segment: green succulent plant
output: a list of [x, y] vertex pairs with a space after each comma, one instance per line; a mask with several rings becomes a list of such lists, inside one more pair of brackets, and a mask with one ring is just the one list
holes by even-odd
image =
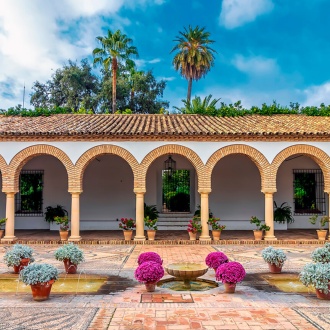
[[308, 287], [311, 286], [320, 291], [326, 294], [330, 293], [329, 292], [330, 270], [330, 263], [311, 263], [306, 265], [305, 265], [299, 276], [300, 280], [304, 285]]
[[51, 280], [57, 280], [58, 278], [58, 270], [53, 265], [47, 264], [30, 264], [24, 268], [20, 273], [20, 280], [21, 280], [27, 285], [32, 285], [41, 283], [45, 283]]
[[83, 251], [76, 245], [72, 243], [70, 243], [62, 246], [55, 251], [54, 255], [56, 259], [57, 260], [62, 261], [66, 259], [69, 259], [73, 264], [77, 265], [85, 260]]
[[276, 249], [271, 246], [269, 246], [262, 251], [262, 256], [265, 262], [272, 264], [274, 264], [278, 267], [282, 267], [287, 258], [284, 252], [280, 249]]
[[15, 244], [10, 250], [7, 250], [4, 256], [4, 260], [7, 266], [10, 267], [15, 266], [19, 266], [21, 261], [21, 259], [28, 258], [30, 259], [30, 263], [34, 262], [35, 259], [34, 259], [32, 255], [34, 251], [33, 250], [33, 249], [28, 246], [19, 244]]

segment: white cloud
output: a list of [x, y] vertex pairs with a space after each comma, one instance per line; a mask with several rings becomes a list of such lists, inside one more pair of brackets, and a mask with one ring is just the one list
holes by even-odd
[[177, 78], [172, 76], [168, 77], [166, 77], [162, 76], [164, 77], [159, 77], [155, 78], [158, 80], [171, 81], [172, 81], [176, 79]]
[[223, 0], [222, 5], [220, 17], [220, 24], [229, 29], [233, 29], [255, 20], [257, 16], [270, 12], [274, 6], [272, 0]]
[[329, 105], [330, 103], [330, 82], [327, 82], [323, 84], [318, 86], [312, 86], [304, 90], [303, 92], [306, 98], [304, 102], [302, 104], [305, 106], [310, 106], [315, 105], [313, 106], [318, 106], [322, 103]]
[[276, 60], [275, 59], [267, 58], [261, 56], [249, 57], [245, 57], [241, 55], [236, 55], [232, 61], [232, 64], [239, 70], [250, 75], [255, 75], [253, 76], [261, 75], [277, 74], [280, 70]]
[[161, 62], [161, 59], [157, 58], [149, 60], [140, 59], [137, 59], [133, 61], [135, 62], [137, 67], [140, 69], [144, 68], [145, 66], [149, 64], [153, 64]]

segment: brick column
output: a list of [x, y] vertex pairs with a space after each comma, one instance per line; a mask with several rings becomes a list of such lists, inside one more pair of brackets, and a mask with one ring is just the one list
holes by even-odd
[[262, 191], [265, 195], [265, 222], [270, 228], [270, 230], [265, 232], [265, 240], [277, 240], [277, 239], [274, 235], [274, 214], [273, 197], [274, 191]]
[[136, 234], [134, 238], [135, 241], [142, 241], [146, 240], [146, 238], [144, 234], [144, 198], [145, 190], [143, 189], [135, 188], [134, 191], [136, 195]]
[[6, 194], [6, 217], [7, 219], [5, 229], [5, 236], [1, 240], [2, 243], [8, 242], [12, 242], [18, 239], [16, 238], [14, 234], [15, 222], [15, 192], [5, 192]]
[[80, 192], [72, 192], [71, 194], [72, 198], [71, 205], [71, 235], [68, 240], [71, 241], [79, 241], [81, 240], [80, 231]]
[[200, 238], [199, 236], [199, 240], [203, 241], [207, 241], [211, 240], [211, 238], [209, 234], [209, 227], [207, 223], [209, 218], [209, 194], [211, 191], [211, 189], [199, 189], [198, 192], [200, 193], [201, 197], [201, 218], [202, 232]]

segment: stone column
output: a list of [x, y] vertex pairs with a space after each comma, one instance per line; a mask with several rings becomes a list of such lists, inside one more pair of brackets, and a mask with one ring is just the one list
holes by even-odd
[[71, 241], [79, 241], [81, 240], [80, 231], [80, 204], [79, 206], [80, 200], [80, 193], [82, 192], [72, 192], [71, 194], [72, 198], [71, 207], [71, 235], [68, 240]]
[[[326, 192], [328, 193], [328, 215], [330, 218], [330, 192]], [[328, 224], [329, 226], [328, 230], [329, 228], [329, 233], [328, 240], [330, 240], [330, 222]]]
[[265, 232], [265, 240], [277, 240], [277, 239], [274, 235], [274, 215], [273, 196], [274, 192], [272, 191], [262, 191], [265, 195], [265, 224], [270, 227], [270, 230]]
[[211, 238], [209, 234], [209, 227], [207, 223], [209, 218], [209, 194], [211, 191], [211, 189], [200, 189], [199, 192], [201, 196], [201, 218], [202, 232], [200, 238], [199, 236], [199, 240], [203, 241], [207, 241], [211, 240]]
[[144, 234], [144, 198], [145, 190], [137, 188], [135, 188], [134, 191], [136, 195], [136, 234], [134, 238], [135, 241], [142, 241], [146, 240], [146, 238]]
[[6, 217], [7, 219], [5, 229], [5, 236], [1, 240], [2, 243], [8, 242], [12, 242], [18, 239], [16, 238], [14, 234], [15, 222], [15, 192], [5, 192], [6, 194]]

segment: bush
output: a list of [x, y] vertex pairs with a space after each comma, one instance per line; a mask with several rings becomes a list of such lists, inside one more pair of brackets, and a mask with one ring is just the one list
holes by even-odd
[[271, 246], [269, 246], [262, 251], [262, 256], [265, 262], [267, 262], [271, 264], [275, 264], [278, 267], [282, 267], [286, 259], [287, 259], [285, 253], [280, 249], [275, 249]]
[[27, 285], [32, 285], [41, 283], [45, 283], [51, 280], [57, 280], [58, 278], [58, 270], [53, 266], [49, 264], [31, 264], [26, 267], [20, 272], [20, 279]]
[[217, 251], [219, 252], [212, 252], [208, 254], [205, 260], [206, 265], [211, 268], [216, 269], [221, 265], [224, 263], [229, 262], [228, 258], [223, 252]]
[[138, 258], [138, 265], [140, 265], [145, 262], [150, 261], [156, 262], [157, 263], [162, 264], [163, 262], [161, 258], [157, 253], [153, 252], [144, 252], [146, 253], [141, 253]]
[[227, 262], [229, 263], [224, 263], [217, 268], [216, 274], [216, 278], [217, 280], [222, 282], [223, 283], [236, 283], [241, 282], [244, 278], [246, 274], [244, 267], [239, 263], [237, 262]]
[[315, 249], [312, 253], [311, 255], [313, 262], [328, 263], [330, 263], [330, 243], [326, 243], [324, 247]]
[[313, 263], [305, 265], [299, 276], [300, 280], [304, 285], [308, 287], [311, 286], [320, 291], [326, 294], [330, 293], [329, 292], [330, 270], [330, 263]]
[[33, 249], [28, 246], [19, 244], [15, 244], [12, 249], [11, 249], [7, 251], [6, 252], [4, 256], [4, 260], [6, 264], [8, 267], [15, 266], [19, 266], [21, 261], [21, 259], [28, 258], [30, 259], [30, 263], [34, 262], [35, 259], [34, 259], [32, 255], [34, 251], [33, 250]]
[[136, 279], [140, 282], [145, 283], [155, 283], [159, 281], [164, 275], [164, 270], [161, 264], [151, 261], [146, 261], [139, 265], [134, 274]]
[[66, 259], [69, 259], [73, 264], [77, 265], [85, 260], [83, 251], [76, 245], [72, 243], [70, 243], [62, 246], [55, 251], [54, 255], [56, 259], [57, 260], [62, 261]]

